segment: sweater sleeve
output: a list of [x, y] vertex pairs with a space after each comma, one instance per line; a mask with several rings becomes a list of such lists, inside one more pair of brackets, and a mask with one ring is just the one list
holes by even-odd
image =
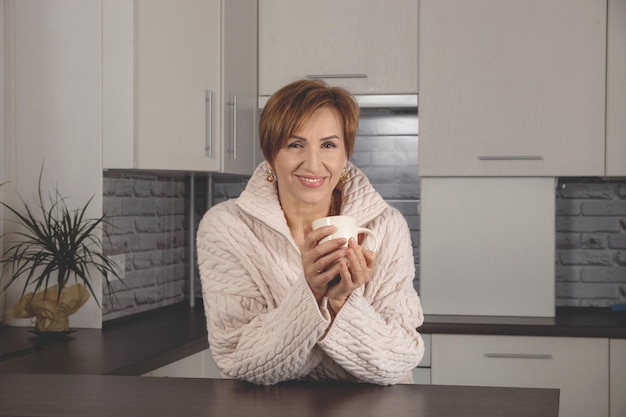
[[[199, 227], [197, 239], [198, 262], [200, 273], [210, 349], [219, 368], [228, 377], [243, 379], [256, 384], [272, 384], [286, 380], [299, 378], [309, 373], [322, 359], [323, 352], [316, 344], [328, 326], [330, 320], [323, 316], [302, 274], [278, 301], [272, 295], [272, 287], [263, 284], [269, 279], [257, 275], [270, 273], [271, 267], [262, 272], [253, 260], [257, 255], [254, 250], [246, 245], [250, 240], [240, 222], [224, 211], [214, 210], [205, 215]], [[236, 225], [226, 228], [226, 224]]]
[[385, 385], [405, 381], [420, 361], [424, 353], [423, 341], [416, 329], [423, 323], [423, 314], [418, 296], [412, 285], [415, 270], [409, 229], [403, 217], [392, 209], [376, 221], [379, 236], [384, 236], [377, 257], [376, 273], [367, 285], [364, 291], [356, 291], [352, 294], [339, 312], [326, 336], [318, 344], [335, 361], [354, 376], [363, 381]]

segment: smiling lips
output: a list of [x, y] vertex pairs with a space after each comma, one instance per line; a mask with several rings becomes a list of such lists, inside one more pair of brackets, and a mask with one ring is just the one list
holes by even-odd
[[322, 186], [325, 182], [326, 181], [326, 177], [325, 177], [296, 176], [302, 185], [308, 188], [318, 188]]

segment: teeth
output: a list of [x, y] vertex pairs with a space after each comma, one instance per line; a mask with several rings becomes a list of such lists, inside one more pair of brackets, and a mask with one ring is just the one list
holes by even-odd
[[314, 179], [302, 177], [299, 177], [306, 182], [314, 183], [319, 182], [322, 180], [320, 179]]

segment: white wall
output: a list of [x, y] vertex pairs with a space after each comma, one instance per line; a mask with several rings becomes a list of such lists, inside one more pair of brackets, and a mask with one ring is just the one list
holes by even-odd
[[[0, 25], [0, 161], [5, 161], [4, 160], [4, 156], [5, 116], [5, 107], [4, 102], [5, 92], [4, 69], [4, 55], [5, 51], [4, 44], [4, 0], [0, 0], [0, 22], [3, 22]], [[5, 294], [0, 292], [0, 322], [3, 322], [5, 309], [4, 306]], [[4, 171], [6, 164], [3, 162], [2, 167], [0, 167], [0, 183], [1, 185], [4, 181], [5, 176]], [[3, 232], [3, 212], [1, 207], [0, 210], [0, 236]], [[0, 201], [3, 201], [3, 191], [0, 186]], [[0, 272], [0, 290], [3, 286], [3, 280]], [[0, 239], [0, 253], [3, 253], [2, 239]]]
[[[15, 190], [28, 201], [32, 201], [42, 163], [44, 163], [44, 188], [50, 190], [57, 186], [71, 208], [83, 205], [93, 196], [87, 215], [92, 218], [102, 215], [102, 91], [101, 0], [4, 0], [7, 25], [6, 93], [7, 98], [4, 165], [5, 179], [10, 181], [7, 199], [15, 203]], [[95, 301], [92, 297], [70, 320], [70, 327], [101, 327], [102, 314]], [[6, 306], [12, 306], [19, 298], [21, 290], [19, 285], [11, 288], [7, 293]], [[94, 288], [97, 294], [101, 294], [101, 278], [96, 276]], [[7, 320], [9, 324], [22, 325], [30, 324], [30, 320]]]

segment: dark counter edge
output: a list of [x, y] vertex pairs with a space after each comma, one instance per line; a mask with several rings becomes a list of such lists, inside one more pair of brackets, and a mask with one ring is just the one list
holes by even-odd
[[577, 337], [626, 339], [626, 312], [612, 312], [610, 308], [588, 307], [556, 307], [556, 317], [521, 317], [487, 316], [429, 315], [425, 315], [424, 323], [419, 329], [420, 333], [429, 334], [506, 335], [511, 336]]

